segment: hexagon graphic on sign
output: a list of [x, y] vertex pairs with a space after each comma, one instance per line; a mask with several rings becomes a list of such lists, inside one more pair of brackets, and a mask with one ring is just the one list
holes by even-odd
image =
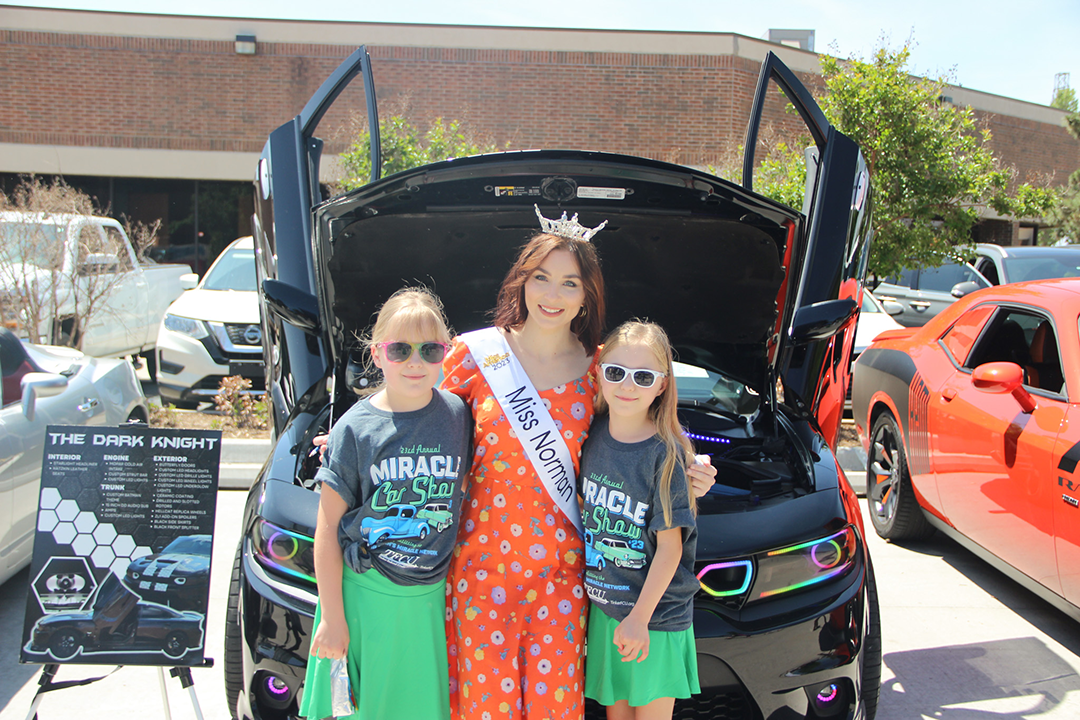
[[94, 576], [85, 558], [79, 557], [52, 557], [45, 564], [32, 584], [32, 590], [43, 612], [47, 614], [82, 610], [97, 586]]

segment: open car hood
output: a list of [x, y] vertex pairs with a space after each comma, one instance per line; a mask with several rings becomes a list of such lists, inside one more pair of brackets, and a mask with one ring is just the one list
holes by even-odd
[[[455, 331], [463, 332], [486, 325], [500, 284], [518, 248], [538, 227], [534, 204], [548, 217], [578, 213], [586, 226], [609, 222], [595, 238], [606, 277], [609, 328], [630, 317], [646, 317], [666, 327], [681, 360], [743, 382], [773, 405], [782, 400], [797, 415], [837, 425], [844, 398], [869, 245], [871, 196], [866, 165], [855, 143], [831, 126], [799, 79], [771, 52], [763, 63], [748, 128], [741, 185], [693, 169], [636, 157], [570, 150], [496, 153], [431, 164], [382, 179], [378, 115], [368, 53], [361, 47], [328, 79], [296, 118], [272, 132], [259, 162], [254, 236], [263, 313], [267, 378], [279, 431], [290, 414], [311, 410], [326, 398], [329, 377], [344, 381], [355, 331], [368, 327], [378, 306], [394, 291], [407, 284], [423, 283], [442, 296]], [[799, 113], [815, 146], [807, 154], [807, 197], [801, 210], [789, 208], [752, 192], [757, 131], [774, 82]], [[342, 89], [357, 76], [363, 76], [374, 174], [370, 183], [348, 194], [319, 203], [318, 169], [323, 145], [313, 132]]]
[[[460, 333], [486, 325], [500, 285], [520, 246], [539, 229], [534, 204], [548, 217], [579, 213], [581, 223], [593, 227], [606, 219], [608, 225], [594, 237], [604, 270], [609, 329], [631, 317], [646, 317], [666, 328], [681, 360], [734, 378], [762, 393], [768, 386], [772, 363], [767, 350], [783, 308], [777, 301], [785, 280], [783, 262], [791, 239], [799, 237], [800, 214], [711, 176], [685, 168], [632, 157], [589, 152], [532, 151], [495, 154], [439, 163], [399, 174], [323, 204], [316, 209], [315, 252], [324, 329], [336, 363], [356, 346], [354, 332], [370, 325], [373, 311], [402, 285], [422, 283], [434, 289], [443, 300], [453, 328]], [[558, 204], [544, 198], [544, 191], [554, 186], [575, 198]], [[596, 200], [578, 196], [601, 194], [622, 199]]]

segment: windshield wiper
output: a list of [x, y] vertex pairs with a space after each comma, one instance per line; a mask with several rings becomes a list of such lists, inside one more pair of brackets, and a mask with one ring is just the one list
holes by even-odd
[[691, 399], [679, 399], [679, 405], [687, 405], [697, 408], [704, 408], [713, 413], [735, 422], [741, 425], [747, 424], [748, 420], [747, 416], [739, 414], [720, 405], [720, 399], [713, 398], [706, 401]]

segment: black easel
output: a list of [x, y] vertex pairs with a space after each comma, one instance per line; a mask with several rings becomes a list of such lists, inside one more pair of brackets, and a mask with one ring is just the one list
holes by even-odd
[[[118, 666], [105, 675], [97, 677], [54, 682], [55, 676], [60, 667], [59, 663], [45, 664], [38, 682], [39, 688], [35, 694], [26, 720], [37, 720], [37, 710], [45, 693], [72, 687], [87, 685], [104, 679], [124, 667]], [[179, 679], [182, 687], [188, 690], [193, 704], [196, 720], [203, 720], [200, 706], [193, 685], [194, 685], [189, 666], [170, 668], [170, 675]], [[165, 683], [163, 667], [158, 667], [159, 677], [166, 720], [171, 720], [171, 715]], [[214, 661], [210, 658], [204, 658], [202, 664], [195, 667], [213, 668]]]

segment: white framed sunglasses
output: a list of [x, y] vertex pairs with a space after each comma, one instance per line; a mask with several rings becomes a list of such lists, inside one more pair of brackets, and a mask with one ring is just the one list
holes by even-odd
[[603, 372], [604, 379], [612, 383], [621, 383], [629, 373], [633, 383], [641, 388], [651, 388], [659, 378], [665, 377], [666, 373], [648, 369], [632, 369], [613, 363], [602, 363], [600, 366]]

